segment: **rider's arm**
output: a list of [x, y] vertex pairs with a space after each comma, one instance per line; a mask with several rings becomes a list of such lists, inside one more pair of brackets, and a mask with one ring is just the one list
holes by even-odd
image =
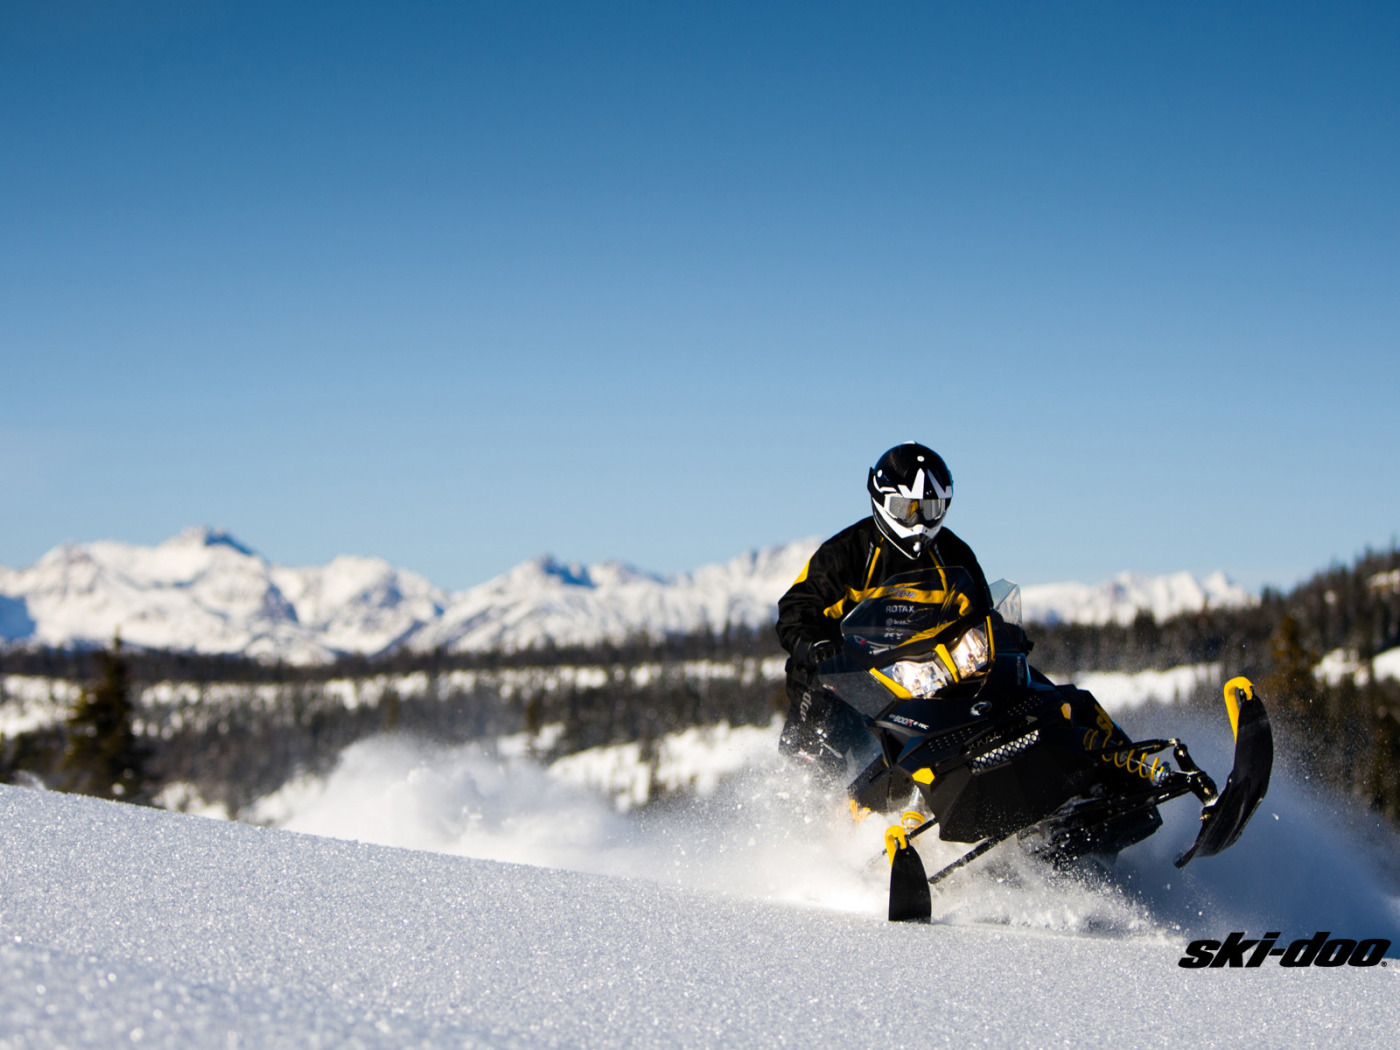
[[851, 587], [857, 584], [862, 565], [854, 565], [858, 553], [863, 560], [867, 544], [854, 534], [857, 527], [853, 526], [825, 542], [813, 555], [797, 579], [779, 602], [776, 628], [781, 645], [800, 663], [804, 662], [811, 647], [821, 641], [840, 642], [839, 616], [828, 615], [828, 610], [839, 610]]

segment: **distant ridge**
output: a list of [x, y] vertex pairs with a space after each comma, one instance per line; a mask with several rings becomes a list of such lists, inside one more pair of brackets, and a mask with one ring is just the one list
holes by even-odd
[[[275, 565], [222, 529], [196, 526], [152, 548], [109, 541], [59, 545], [25, 570], [0, 567], [0, 645], [103, 645], [119, 631], [124, 641], [141, 647], [316, 663], [344, 654], [376, 655], [401, 649], [454, 651], [517, 650], [546, 644], [585, 645], [643, 635], [654, 638], [734, 626], [763, 628], [772, 622], [776, 603], [817, 545], [815, 538], [748, 552], [733, 559], [672, 576], [649, 573], [615, 560], [587, 566], [538, 557], [468, 590], [450, 594], [413, 573], [374, 557], [341, 556], [322, 566], [294, 568]], [[1025, 619], [1043, 622], [1127, 623], [1143, 608], [1162, 618], [1187, 609], [1246, 604], [1251, 596], [1219, 572], [1200, 582], [1187, 572], [1155, 578], [1123, 574], [1096, 587], [1072, 582], [1024, 588]]]
[[1124, 572], [1103, 583], [1093, 586], [1072, 582], [1022, 587], [1023, 616], [1026, 621], [1050, 624], [1063, 623], [1106, 624], [1111, 622], [1126, 625], [1141, 611], [1151, 612], [1159, 621], [1183, 611], [1244, 606], [1253, 600], [1252, 595], [1221, 572], [1216, 572], [1201, 580], [1186, 571], [1152, 578]]

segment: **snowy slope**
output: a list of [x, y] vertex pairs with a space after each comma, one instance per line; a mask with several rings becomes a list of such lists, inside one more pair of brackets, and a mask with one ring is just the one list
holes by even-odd
[[[248, 655], [302, 662], [327, 660], [339, 653], [375, 654], [401, 647], [463, 651], [527, 648], [545, 643], [588, 644], [736, 626], [763, 627], [772, 622], [775, 605], [817, 544], [803, 539], [675, 576], [652, 575], [614, 561], [586, 567], [541, 557], [469, 590], [450, 595], [420, 576], [375, 558], [340, 556], [324, 566], [293, 568], [276, 566], [221, 531], [195, 527], [153, 548], [112, 542], [61, 545], [26, 570], [0, 569], [0, 644], [106, 644], [119, 631], [126, 642], [146, 647]], [[1186, 609], [1248, 601], [1248, 595], [1218, 574], [1201, 583], [1185, 573], [1156, 579], [1124, 575], [1098, 587], [1062, 584], [1025, 588], [1026, 618], [1043, 621], [1127, 622], [1144, 607], [1161, 617]]]
[[[802, 823], [721, 829], [679, 817], [631, 845], [672, 883], [580, 873], [340, 841], [0, 786], [0, 1047], [316, 1047], [609, 1046], [867, 1047], [1111, 1045], [1126, 1047], [1262, 1045], [1390, 1046], [1400, 1017], [1400, 974], [1394, 969], [1187, 971], [1175, 966], [1188, 935], [1140, 905], [1086, 902], [1089, 890], [1032, 893], [985, 879], [966, 894], [1022, 901], [1014, 910], [964, 910], [935, 925], [890, 926], [870, 902], [794, 905], [764, 899], [763, 877], [778, 885], [798, 870], [813, 882], [851, 867], [846, 855], [820, 857]], [[1319, 866], [1303, 862], [1254, 887], [1261, 915], [1236, 915], [1204, 895], [1207, 927], [1218, 936], [1254, 918], [1299, 937], [1323, 922], [1356, 935], [1388, 936], [1381, 918], [1349, 899], [1309, 911], [1274, 886], [1324, 874], [1315, 897], [1357, 896], [1360, 859], [1348, 853]], [[726, 894], [687, 886], [692, 866], [708, 866], [745, 836], [771, 848], [738, 852], [733, 869], [770, 868], [726, 881]], [[1289, 862], [1275, 843], [1263, 842], [1265, 860]], [[1258, 874], [1245, 863], [1234, 876]]]
[[[623, 746], [579, 753], [540, 766], [523, 742], [445, 747], [396, 737], [365, 740], [347, 749], [331, 773], [290, 783], [258, 804], [256, 818], [295, 830], [405, 847], [653, 880], [693, 889], [877, 916], [884, 905], [885, 867], [870, 862], [881, 853], [883, 824], [875, 818], [854, 826], [842, 802], [812, 791], [777, 753], [775, 726], [677, 734], [662, 744], [654, 788], [689, 782], [687, 789], [631, 813], [626, 795], [642, 771]], [[1014, 879], [998, 866], [1016, 856], [1013, 848], [975, 866], [936, 899], [934, 915], [944, 922], [1001, 922], [1062, 932], [1175, 933], [1209, 936], [1211, 928], [1317, 923], [1337, 929], [1369, 928], [1400, 943], [1400, 844], [1380, 819], [1310, 795], [1282, 754], [1267, 799], [1237, 847], [1178, 872], [1171, 862], [1196, 836], [1198, 807], [1187, 799], [1163, 807], [1164, 829], [1120, 857], [1118, 889], [1106, 892], [1047, 879], [1030, 864], [1013, 865]], [[1233, 751], [1225, 712], [1207, 718], [1177, 710], [1126, 710], [1117, 716], [1134, 737], [1182, 735], [1206, 769], [1223, 780]], [[926, 840], [919, 848], [931, 866], [954, 860], [963, 846]]]

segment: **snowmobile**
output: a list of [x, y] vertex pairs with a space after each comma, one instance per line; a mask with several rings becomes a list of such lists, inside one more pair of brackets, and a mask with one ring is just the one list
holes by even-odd
[[[1131, 740], [1087, 690], [1053, 683], [1027, 661], [1032, 645], [1021, 624], [1019, 589], [1004, 580], [992, 585], [993, 612], [974, 607], [972, 577], [962, 568], [939, 568], [897, 576], [864, 597], [842, 621], [843, 651], [817, 668], [817, 681], [845, 705], [845, 713], [865, 731], [864, 747], [847, 750], [848, 773], [874, 754], [846, 788], [853, 812], [905, 812], [884, 836], [891, 867], [889, 917], [893, 921], [926, 920], [931, 916], [931, 887], [1013, 835], [1029, 853], [1059, 866], [1090, 858], [1107, 863], [1121, 850], [1152, 835], [1162, 824], [1159, 805], [1189, 793], [1202, 803], [1199, 834], [1175, 865], [1218, 853], [1235, 843], [1268, 789], [1273, 757], [1272, 731], [1264, 705], [1247, 678], [1233, 678], [1223, 689], [1235, 742], [1234, 765], [1223, 790], [1194, 761], [1180, 739]], [[976, 844], [960, 858], [928, 877], [913, 841], [934, 827], [943, 841]]]

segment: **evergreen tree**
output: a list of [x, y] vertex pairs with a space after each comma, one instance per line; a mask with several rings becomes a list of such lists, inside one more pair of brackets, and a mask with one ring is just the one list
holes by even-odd
[[1269, 641], [1272, 670], [1260, 684], [1265, 699], [1279, 709], [1301, 715], [1308, 714], [1313, 701], [1320, 691], [1312, 670], [1320, 655], [1304, 646], [1299, 622], [1293, 615], [1284, 613]]
[[151, 788], [145, 767], [146, 753], [134, 728], [135, 709], [131, 696], [129, 669], [118, 637], [109, 650], [104, 650], [99, 659], [99, 675], [95, 684], [85, 689], [66, 722], [67, 742], [60, 771], [60, 785], [63, 790], [109, 799], [136, 802], [148, 802]]

